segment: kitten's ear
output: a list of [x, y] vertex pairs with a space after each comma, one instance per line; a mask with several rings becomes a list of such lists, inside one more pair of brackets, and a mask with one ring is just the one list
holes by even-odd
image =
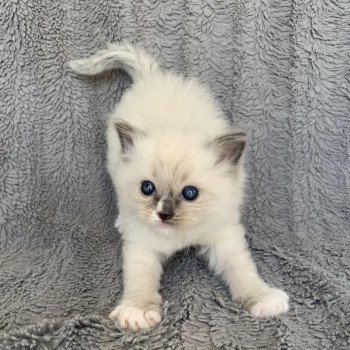
[[236, 132], [238, 133], [233, 133], [220, 136], [216, 138], [210, 142], [210, 147], [216, 152], [217, 156], [217, 162], [215, 163], [220, 163], [224, 161], [231, 163], [232, 165], [236, 165], [241, 157], [246, 144], [246, 134], [242, 132]]
[[135, 128], [125, 121], [119, 120], [114, 123], [115, 128], [118, 134], [121, 145], [121, 148], [123, 153], [127, 153], [134, 145], [135, 140], [138, 136], [143, 135], [144, 135], [143, 132]]

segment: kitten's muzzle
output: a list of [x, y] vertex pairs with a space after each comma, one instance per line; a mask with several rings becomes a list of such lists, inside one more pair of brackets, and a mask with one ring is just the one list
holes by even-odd
[[158, 216], [162, 221], [163, 222], [170, 220], [174, 215], [174, 211], [175, 203], [173, 199], [171, 198], [164, 198], [160, 203], [161, 205], [159, 211], [157, 211], [157, 214]]

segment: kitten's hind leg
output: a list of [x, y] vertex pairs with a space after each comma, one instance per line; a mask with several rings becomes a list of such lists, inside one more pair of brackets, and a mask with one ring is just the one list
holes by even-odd
[[289, 308], [288, 303], [288, 296], [284, 291], [268, 286], [259, 276], [244, 236], [244, 229], [242, 225], [233, 225], [227, 227], [221, 232], [218, 233], [216, 243], [212, 244], [207, 251], [207, 255], [210, 267], [217, 273], [221, 275], [229, 287], [233, 298], [242, 303], [251, 313], [254, 317], [264, 317], [275, 316], [287, 312]]
[[152, 327], [161, 321], [162, 298], [158, 292], [162, 268], [161, 263], [156, 255], [152, 252], [145, 250], [145, 248], [137, 244], [126, 243], [124, 243], [123, 252], [124, 259], [123, 263], [124, 285], [123, 297], [118, 306], [113, 310], [109, 316], [112, 320], [116, 321], [122, 328], [128, 328], [134, 331]]

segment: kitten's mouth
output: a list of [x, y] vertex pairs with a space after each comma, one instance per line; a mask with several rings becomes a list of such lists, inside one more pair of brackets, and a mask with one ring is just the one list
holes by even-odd
[[153, 223], [157, 228], [164, 229], [168, 229], [172, 227], [174, 225], [171, 222], [159, 220], [154, 220]]
[[163, 228], [168, 228], [172, 226], [173, 225], [169, 222], [166, 222], [160, 221], [156, 223], [157, 226]]
[[163, 220], [165, 219], [160, 218], [158, 214], [155, 213], [157, 212], [153, 212], [151, 215], [149, 222], [150, 225], [155, 228], [159, 230], [169, 230], [175, 227], [175, 222], [172, 221], [174, 220], [169, 219]]

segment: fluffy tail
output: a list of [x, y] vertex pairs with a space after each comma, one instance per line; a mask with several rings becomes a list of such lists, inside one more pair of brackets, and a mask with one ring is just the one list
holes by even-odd
[[82, 59], [73, 60], [68, 63], [71, 69], [82, 75], [95, 75], [108, 70], [117, 69], [125, 70], [132, 78], [135, 81], [140, 79], [159, 70], [159, 66], [156, 60], [142, 49], [128, 44], [110, 44], [107, 49], [99, 51], [91, 57]]

